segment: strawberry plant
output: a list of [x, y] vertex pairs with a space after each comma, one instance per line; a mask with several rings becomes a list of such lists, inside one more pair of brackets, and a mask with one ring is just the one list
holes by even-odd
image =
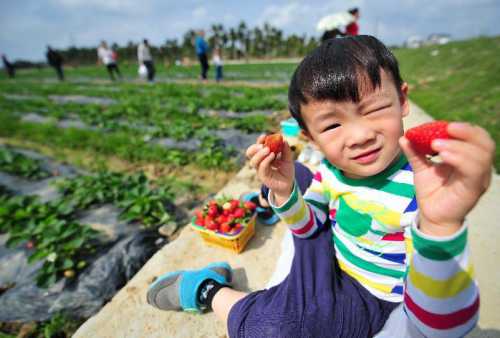
[[42, 168], [39, 161], [30, 158], [22, 154], [13, 151], [7, 148], [0, 148], [0, 170], [2, 171], [29, 179], [34, 180], [46, 178], [50, 176], [50, 174]]
[[32, 263], [43, 260], [43, 266], [38, 270], [36, 278], [37, 284], [42, 287], [47, 287], [53, 284], [62, 276], [74, 275], [86, 266], [86, 259], [93, 251], [97, 242], [97, 232], [88, 226], [72, 221], [67, 209], [62, 210], [57, 201], [46, 203], [40, 203], [35, 196], [17, 196], [10, 198], [0, 197], [0, 233], [9, 233], [9, 238], [6, 244], [12, 247], [26, 242], [26, 248], [31, 252], [27, 262]]
[[175, 197], [168, 186], [152, 188], [144, 173], [140, 173], [132, 175], [124, 175], [119, 173], [105, 172], [101, 172], [94, 176], [83, 176], [68, 180], [59, 181], [57, 184], [58, 188], [67, 204], [72, 205], [80, 209], [85, 209], [90, 207], [107, 203], [114, 203], [123, 209], [121, 215], [121, 219], [131, 222], [138, 222], [147, 227], [163, 225], [169, 221], [171, 217], [165, 206]]

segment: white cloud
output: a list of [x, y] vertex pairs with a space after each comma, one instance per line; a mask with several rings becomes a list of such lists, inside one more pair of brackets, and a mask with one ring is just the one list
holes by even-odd
[[199, 6], [201, 7], [196, 7], [192, 12], [194, 19], [202, 19], [206, 18], [207, 14], [207, 9], [203, 6]]
[[297, 2], [292, 2], [283, 6], [275, 5], [270, 5], [264, 9], [263, 13], [257, 21], [260, 24], [267, 22], [276, 27], [282, 28], [293, 25], [304, 20], [304, 18], [307, 18], [311, 11], [311, 7], [306, 4], [301, 4]]
[[60, 6], [66, 9], [71, 10], [75, 10], [85, 8], [93, 8], [99, 10], [104, 10], [116, 12], [143, 12], [146, 7], [147, 2], [140, 2], [132, 0], [52, 0], [52, 3], [57, 6]]

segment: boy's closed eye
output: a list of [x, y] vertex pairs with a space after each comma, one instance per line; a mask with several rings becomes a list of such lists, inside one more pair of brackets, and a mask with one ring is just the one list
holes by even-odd
[[362, 114], [365, 115], [366, 115], [374, 113], [379, 112], [386, 109], [391, 107], [391, 104], [387, 104], [389, 105], [385, 105], [374, 107], [376, 108], [371, 108], [367, 110]]

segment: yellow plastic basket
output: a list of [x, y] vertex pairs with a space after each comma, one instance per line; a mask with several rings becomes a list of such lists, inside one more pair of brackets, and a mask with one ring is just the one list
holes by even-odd
[[195, 231], [199, 233], [204, 241], [208, 244], [228, 249], [236, 253], [240, 253], [245, 247], [249, 240], [253, 237], [255, 231], [256, 213], [251, 218], [248, 223], [244, 224], [240, 232], [234, 235], [218, 233], [207, 229], [194, 223], [195, 218], [193, 218], [191, 222], [191, 226]]

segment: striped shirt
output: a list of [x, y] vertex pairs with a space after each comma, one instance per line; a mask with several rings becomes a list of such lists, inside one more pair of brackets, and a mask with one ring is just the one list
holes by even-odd
[[434, 238], [420, 232], [416, 226], [418, 210], [415, 195], [412, 170], [405, 157], [401, 155], [396, 163], [377, 175], [362, 179], [350, 179], [324, 159], [320, 165], [309, 188], [302, 197], [296, 183], [289, 200], [279, 207], [271, 203], [275, 211], [297, 237], [308, 238], [318, 230], [328, 218], [331, 223], [333, 236], [332, 241], [340, 268], [355, 279], [378, 298], [393, 302], [404, 302], [404, 308], [408, 317], [424, 335], [436, 337], [457, 333], [463, 334], [473, 328], [477, 320], [479, 303], [479, 295], [468, 256], [467, 230], [465, 226], [456, 234], [447, 238]]

